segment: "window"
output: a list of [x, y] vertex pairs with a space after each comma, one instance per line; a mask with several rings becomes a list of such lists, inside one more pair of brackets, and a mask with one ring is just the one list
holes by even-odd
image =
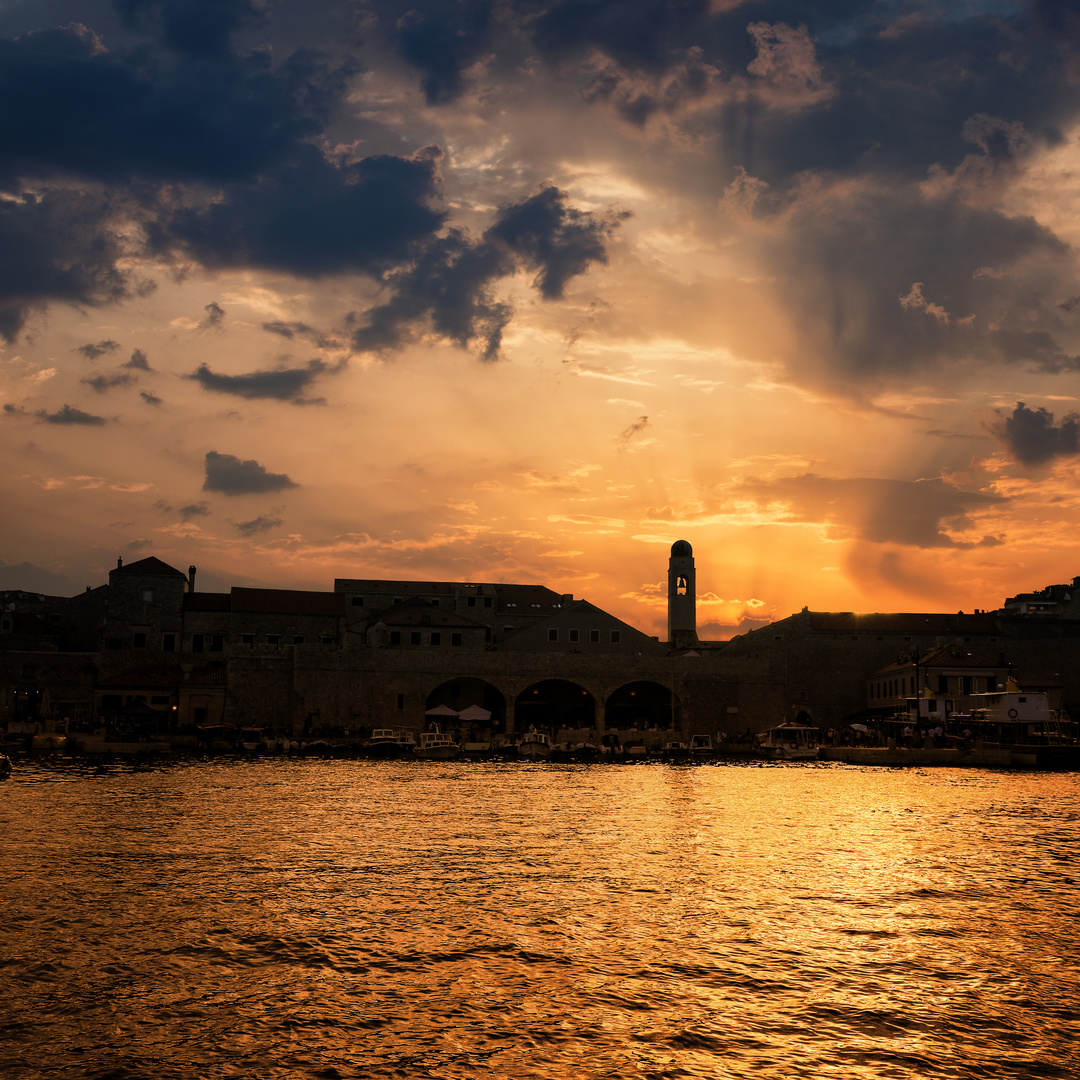
[[152, 695], [150, 699], [150, 704], [154, 705], [169, 704], [171, 699], [167, 696], [157, 695]]
[[390, 645], [401, 645], [401, 631], [395, 630], [390, 632]]
[[164, 633], [162, 640], [162, 652], [174, 652], [176, 649], [176, 633]]
[[154, 594], [152, 590], [144, 590], [142, 594], [142, 598], [144, 603], [149, 603], [153, 602]]
[[12, 625], [11, 620], [3, 620], [0, 624], [0, 629], [7, 631], [11, 630]]
[[600, 629], [591, 629], [589, 633], [590, 637], [589, 639], [591, 643], [600, 643]]
[[421, 632], [417, 631], [411, 631], [410, 634], [410, 645], [421, 645]]
[[267, 644], [274, 646], [278, 646], [280, 643], [280, 635], [275, 634], [267, 635]]
[[224, 647], [224, 636], [219, 634], [210, 635], [209, 647], [210, 651], [223, 651]]
[[677, 578], [676, 589], [677, 595], [684, 596], [688, 594], [688, 584], [686, 576], [680, 576]]
[[132, 643], [134, 648], [146, 648], [147, 634], [144, 632], [135, 632], [133, 635], [133, 639]]
[[559, 632], [557, 628], [548, 628], [547, 639], [550, 642], [558, 642], [559, 638]]
[[302, 645], [306, 642], [304, 636], [293, 636], [292, 643], [295, 645]]
[[430, 644], [433, 646], [437, 646], [441, 645], [441, 633], [432, 631], [430, 635]]
[[254, 634], [246, 633], [241, 635], [242, 644], [250, 647], [254, 647], [255, 638]]
[[621, 643], [621, 631], [617, 629], [610, 630], [610, 643]]
[[351, 605], [353, 606], [362, 607], [364, 604], [364, 597], [360, 596], [351, 596]]
[[492, 598], [488, 597], [484, 597], [484, 608], [492, 608]]
[[204, 635], [200, 634], [195, 634], [192, 638], [192, 651], [196, 653], [200, 653], [204, 651]]
[[451, 635], [451, 646], [461, 646], [463, 642], [462, 635], [460, 632], [453, 632]]
[[404, 709], [405, 699], [405, 695], [402, 693], [397, 693], [396, 699], [397, 709], [400, 710]]
[[476, 601], [476, 597], [471, 596], [467, 598], [467, 607], [475, 607]]
[[440, 607], [440, 598], [433, 598], [431, 602], [433, 607]]
[[577, 643], [579, 640], [579, 629], [573, 628], [568, 630], [568, 640], [572, 643]]
[[320, 636], [320, 644], [324, 646], [332, 646], [336, 644], [336, 639], [332, 636]]

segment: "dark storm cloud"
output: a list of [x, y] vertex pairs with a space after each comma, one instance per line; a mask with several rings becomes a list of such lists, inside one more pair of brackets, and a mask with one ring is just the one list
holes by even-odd
[[437, 175], [440, 153], [432, 149], [408, 159], [381, 154], [343, 165], [329, 162], [311, 147], [298, 154], [296, 161], [251, 185], [225, 185], [223, 199], [200, 208], [181, 207], [167, 213], [151, 228], [152, 247], [161, 252], [176, 250], [193, 257], [209, 267], [256, 266], [318, 278], [329, 274], [355, 272], [377, 274], [406, 258], [418, 243], [430, 239], [445, 220], [445, 213], [431, 205], [437, 194]]
[[266, 515], [261, 515], [253, 519], [245, 522], [233, 522], [235, 527], [242, 536], [249, 536], [279, 528], [282, 524], [282, 518]]
[[96, 343], [89, 343], [75, 349], [78, 353], [87, 359], [94, 360], [119, 349], [120, 346], [118, 342], [111, 340], [107, 340]]
[[156, 31], [165, 46], [176, 51], [197, 55], [223, 54], [230, 51], [232, 34], [246, 25], [260, 22], [266, 17], [261, 7], [252, 0], [114, 0], [114, 6], [130, 26]]
[[493, 4], [487, 0], [474, 0], [463, 3], [426, 3], [422, 12], [412, 7], [395, 22], [394, 35], [397, 48], [403, 58], [422, 72], [421, 87], [429, 105], [452, 100], [462, 92], [464, 71], [481, 57], [490, 45], [488, 34], [493, 25]]
[[46, 177], [57, 172], [115, 183], [133, 179], [218, 182], [251, 178], [290, 159], [306, 139], [317, 134], [341, 98], [353, 69], [349, 65], [334, 67], [323, 57], [298, 51], [274, 67], [265, 53], [198, 58], [172, 56], [151, 44], [129, 51], [112, 50], [90, 28], [74, 24], [0, 41], [0, 176]]
[[220, 393], [230, 394], [249, 399], [267, 398], [291, 402], [295, 404], [307, 404], [326, 403], [323, 398], [313, 399], [304, 396], [305, 392], [316, 378], [328, 370], [328, 365], [319, 360], [311, 360], [305, 367], [260, 371], [237, 375], [225, 375], [212, 372], [206, 364], [201, 364], [195, 373], [185, 377], [199, 382], [205, 389]]
[[100, 394], [112, 389], [130, 384], [136, 380], [130, 373], [122, 372], [109, 375], [100, 374], [91, 378], [80, 380]]
[[211, 451], [206, 454], [203, 490], [220, 492], [230, 496], [235, 495], [267, 493], [299, 486], [285, 474], [270, 473], [253, 459], [241, 459], [233, 455]]
[[47, 423], [62, 425], [74, 425], [97, 426], [106, 424], [105, 418], [87, 413], [66, 403], [56, 412], [51, 414], [44, 410], [36, 413], [40, 420]]
[[117, 265], [125, 247], [112, 226], [114, 207], [111, 198], [83, 192], [52, 190], [33, 194], [17, 194], [0, 200], [0, 249], [5, 255], [0, 261], [0, 337], [13, 342], [34, 310], [41, 310], [53, 299], [95, 308], [129, 295], [132, 287], [129, 274]]
[[912, 482], [869, 478], [834, 479], [811, 474], [804, 475], [765, 481], [748, 480], [739, 486], [738, 495], [751, 497], [762, 506], [781, 504], [784, 508], [778, 520], [790, 523], [826, 524], [836, 538], [853, 537], [875, 543], [892, 543], [922, 548], [994, 546], [1001, 541], [990, 535], [976, 543], [958, 543], [943, 531], [947, 525], [956, 530], [971, 528], [970, 512], [1001, 504], [1007, 501], [997, 496], [963, 491], [938, 479]]
[[464, 232], [455, 229], [432, 243], [409, 269], [386, 277], [393, 294], [390, 300], [368, 311], [363, 325], [353, 333], [353, 344], [360, 349], [394, 348], [410, 338], [425, 322], [439, 335], [463, 348], [478, 341], [484, 359], [493, 359], [499, 355], [503, 331], [513, 313], [508, 305], [495, 299], [491, 291], [495, 282], [523, 267], [537, 271], [534, 284], [546, 299], [561, 297], [567, 280], [585, 272], [593, 262], [606, 263], [606, 240], [626, 215], [596, 214], [568, 207], [566, 194], [550, 186], [522, 202], [503, 207], [480, 242], [471, 242]]
[[1018, 402], [1012, 413], [1007, 416], [999, 415], [1000, 419], [993, 427], [994, 433], [1021, 464], [1028, 466], [1041, 466], [1058, 457], [1071, 457], [1080, 452], [1080, 416], [1075, 411], [1064, 416], [1059, 424], [1054, 424], [1054, 414], [1044, 408], [1030, 409], [1022, 402]]
[[496, 222], [485, 234], [485, 242], [504, 246], [517, 260], [537, 270], [535, 285], [546, 299], [562, 298], [565, 283], [571, 278], [584, 273], [591, 263], [607, 262], [605, 241], [619, 222], [629, 216], [625, 214], [598, 215], [568, 207], [566, 194], [554, 187], [547, 187], [524, 202], [506, 207], [501, 211]]
[[208, 502], [200, 501], [200, 502], [187, 505], [180, 509], [181, 516], [185, 522], [190, 520], [194, 517], [203, 516], [209, 516], [211, 513]]
[[134, 349], [128, 362], [123, 365], [123, 367], [148, 372], [151, 370], [148, 361], [146, 353], [140, 349]]
[[768, 264], [804, 335], [804, 352], [797, 359], [801, 377], [830, 381], [896, 377], [923, 366], [982, 354], [1043, 371], [1076, 366], [1057, 340], [1066, 331], [1062, 313], [1010, 271], [1027, 260], [1066, 273], [1068, 247], [1031, 218], [1016, 218], [971, 206], [953, 194], [926, 197], [916, 189], [871, 187], [845, 192], [834, 201], [811, 198], [789, 218], [789, 230], [768, 256]]

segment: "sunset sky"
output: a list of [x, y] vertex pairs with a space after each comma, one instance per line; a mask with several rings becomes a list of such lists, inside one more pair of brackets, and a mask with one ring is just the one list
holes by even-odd
[[666, 563], [675, 538], [695, 547], [701, 636], [720, 639], [802, 609], [882, 611], [995, 609], [1009, 595], [1080, 576], [1080, 197], [1080, 18], [1061, 0], [758, 2], [731, 0], [369, 0], [0, 0], [0, 585], [68, 594], [105, 581], [118, 556], [198, 565], [201, 589], [248, 585], [332, 590], [335, 576], [533, 582], [589, 599], [649, 633], [664, 635]]

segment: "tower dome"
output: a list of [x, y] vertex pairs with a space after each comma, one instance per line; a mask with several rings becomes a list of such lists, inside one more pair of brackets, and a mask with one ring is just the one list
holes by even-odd
[[692, 557], [692, 548], [689, 542], [682, 540], [677, 540], [672, 546], [670, 555], [680, 557]]

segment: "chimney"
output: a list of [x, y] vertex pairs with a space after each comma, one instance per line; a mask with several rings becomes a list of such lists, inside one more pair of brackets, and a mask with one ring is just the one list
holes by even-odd
[[188, 592], [195, 592], [195, 586], [196, 566], [190, 565], [188, 573]]
[[122, 568], [122, 557], [118, 555], [117, 564], [117, 568], [118, 570]]

